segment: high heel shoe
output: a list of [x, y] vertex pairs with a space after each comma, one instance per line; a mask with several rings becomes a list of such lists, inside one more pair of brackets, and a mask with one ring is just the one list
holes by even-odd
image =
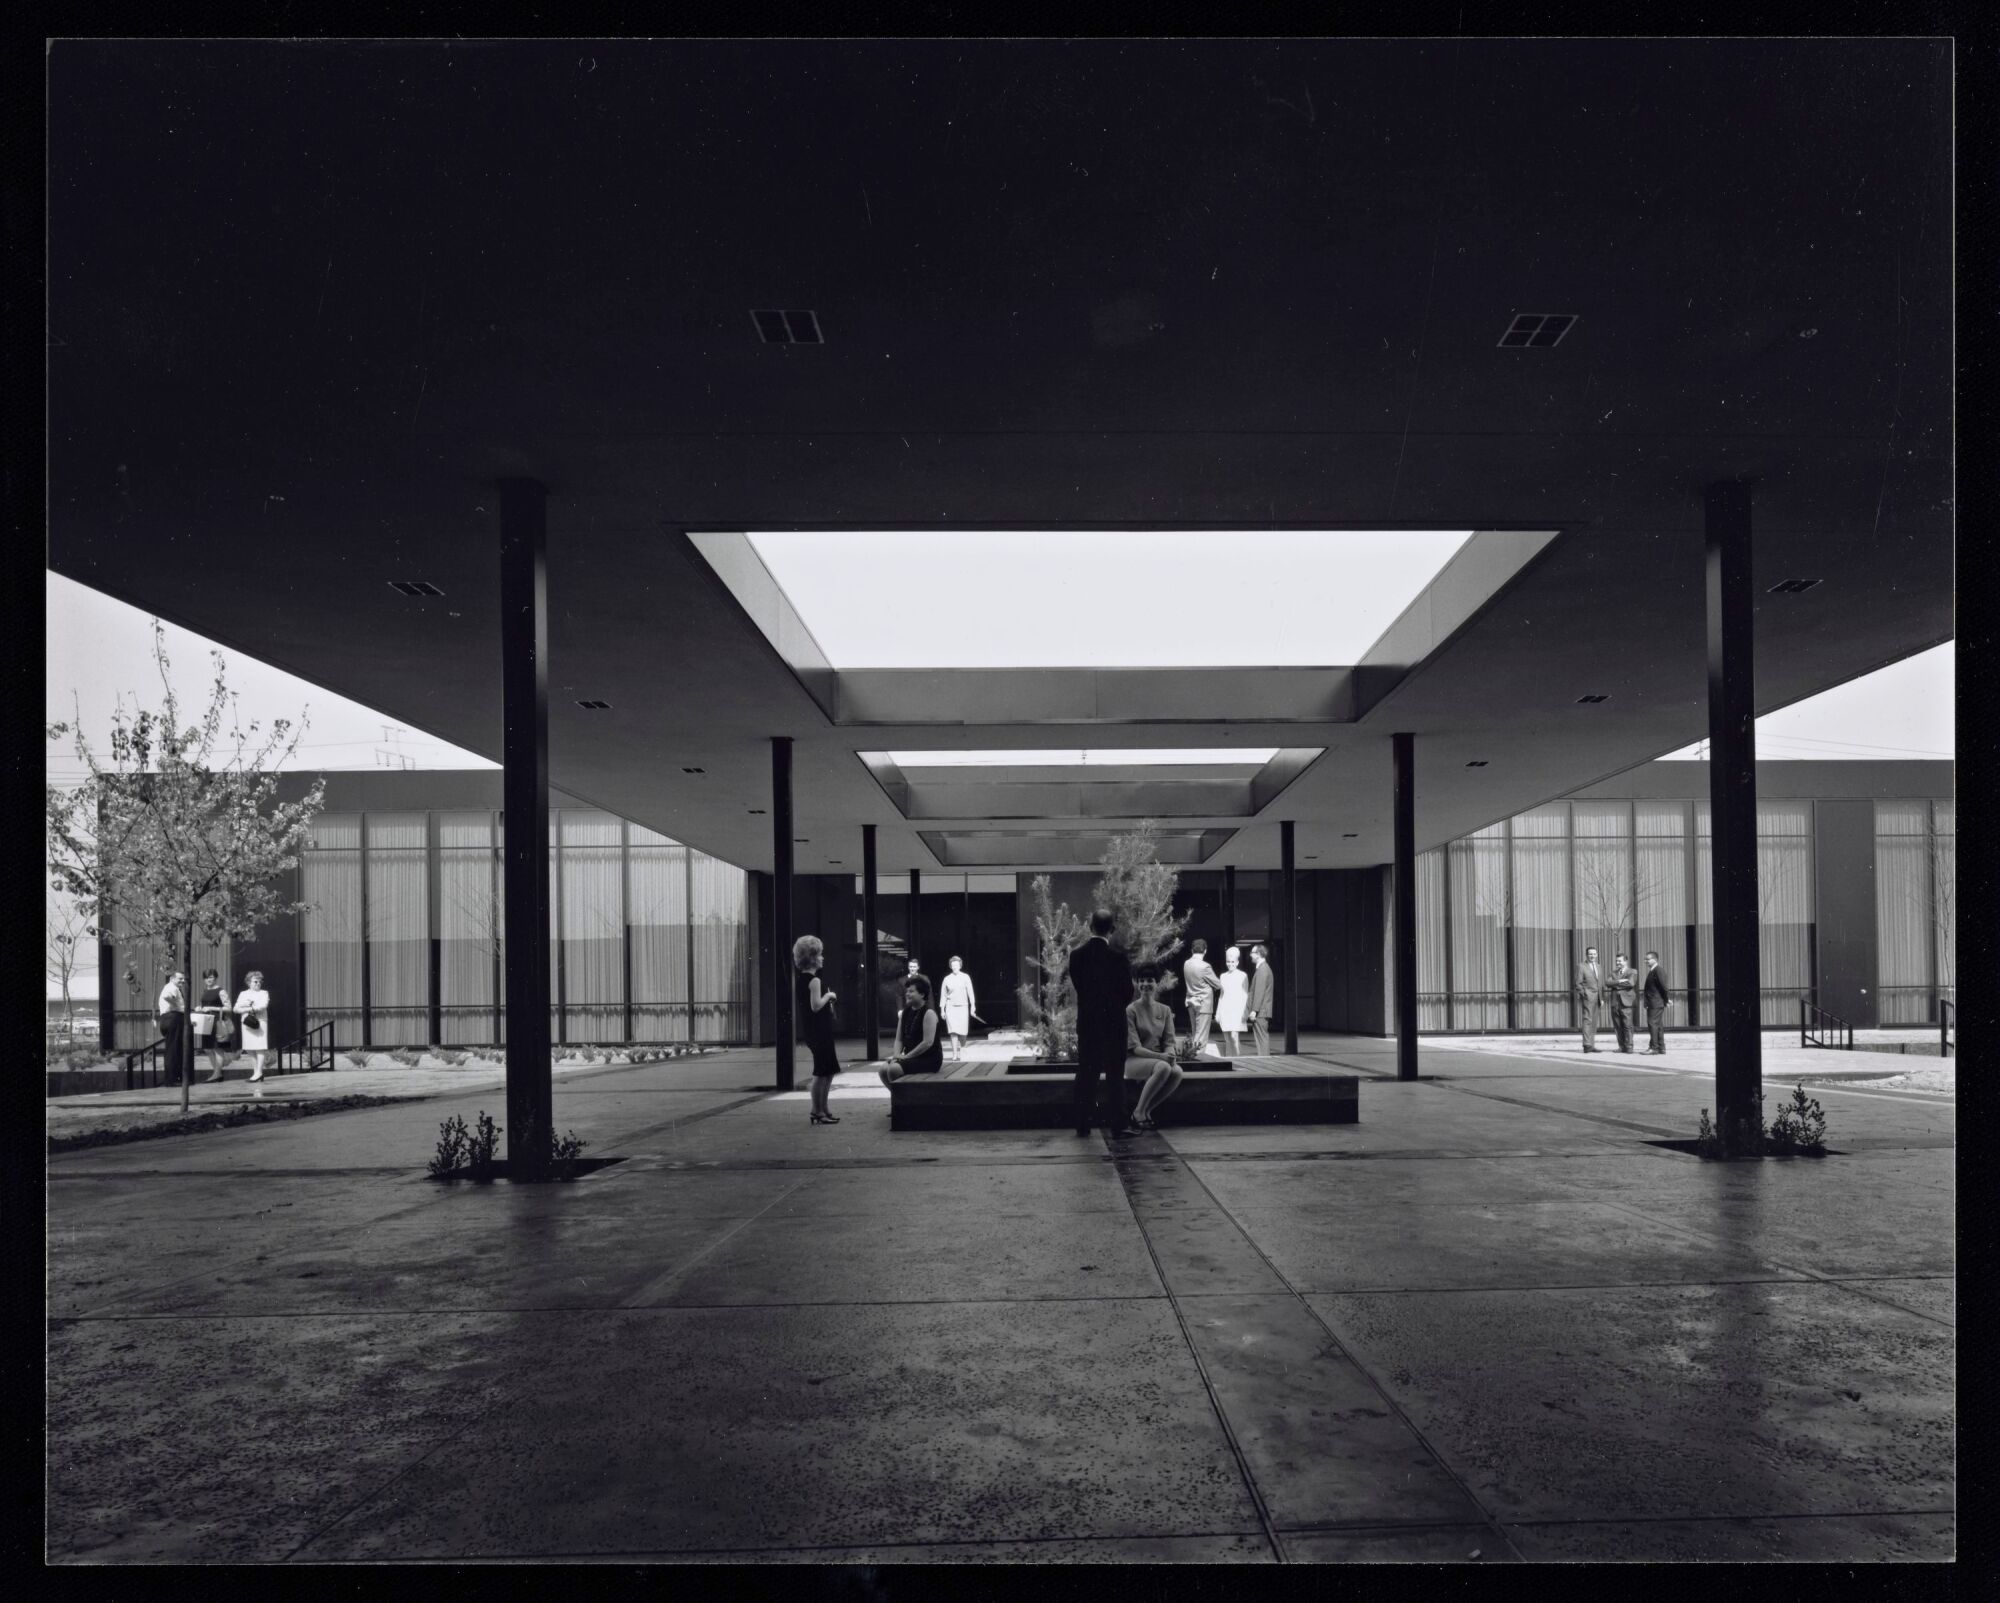
[[810, 1116], [810, 1122], [814, 1124], [834, 1124], [840, 1122], [838, 1117], [813, 1111]]

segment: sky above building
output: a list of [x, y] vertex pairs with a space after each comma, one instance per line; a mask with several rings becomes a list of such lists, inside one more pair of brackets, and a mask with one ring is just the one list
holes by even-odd
[[[1760, 758], [1821, 760], [1954, 757], [1954, 648], [1950, 642], [1757, 720]], [[151, 659], [150, 618], [143, 612], [60, 576], [45, 574], [47, 633], [45, 699], [46, 721], [68, 720], [79, 707], [85, 729], [102, 751], [118, 698], [156, 704], [160, 683]], [[245, 719], [309, 716], [310, 726], [292, 766], [301, 769], [490, 768], [496, 764], [235, 651], [224, 651], [227, 673]], [[190, 708], [202, 705], [211, 675], [212, 642], [169, 624], [164, 631], [176, 686]], [[80, 777], [78, 762], [66, 742], [47, 744], [48, 775], [58, 781]], [[1700, 757], [1698, 745], [1662, 755], [1672, 760]], [[1154, 616], [1163, 629], [1174, 617], [1162, 606]], [[877, 609], [875, 628], [895, 612]]]

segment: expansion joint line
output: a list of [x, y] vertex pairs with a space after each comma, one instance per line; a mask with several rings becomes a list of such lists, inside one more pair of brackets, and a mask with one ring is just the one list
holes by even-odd
[[1367, 1366], [1352, 1353], [1321, 1314], [1278, 1267], [1237, 1218], [1185, 1159], [1175, 1152], [1175, 1158], [1193, 1182], [1237, 1232], [1268, 1271], [1324, 1333], [1337, 1352], [1348, 1360], [1420, 1445], [1445, 1477], [1458, 1489], [1499, 1541], [1520, 1557], [1497, 1516], [1485, 1506]]
[[1287, 1563], [1289, 1559], [1254, 1474], [1207, 1369], [1184, 1312], [1129, 1186], [1125, 1186], [1125, 1166], [1114, 1154], [1114, 1165], [1133, 1217], [1214, 1414], [1237, 1465], [1240, 1476], [1276, 1562]]

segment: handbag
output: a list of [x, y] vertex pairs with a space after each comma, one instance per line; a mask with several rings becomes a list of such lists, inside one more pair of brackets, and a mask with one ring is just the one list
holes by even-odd
[[218, 1016], [214, 1031], [215, 1039], [220, 1043], [229, 1043], [235, 1038], [235, 1025], [233, 1019], [225, 1013]]

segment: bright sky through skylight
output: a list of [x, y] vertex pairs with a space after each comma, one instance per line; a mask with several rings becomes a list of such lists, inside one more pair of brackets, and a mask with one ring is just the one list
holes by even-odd
[[751, 533], [750, 541], [834, 668], [1143, 667], [1353, 666], [1471, 536], [1465, 532], [1244, 531], [1226, 532], [1037, 531]]
[[900, 769], [939, 767], [1000, 767], [1232, 765], [1253, 768], [1261, 767], [1275, 756], [1278, 748], [1180, 749], [996, 750], [946, 750], [893, 752], [886, 754]]

